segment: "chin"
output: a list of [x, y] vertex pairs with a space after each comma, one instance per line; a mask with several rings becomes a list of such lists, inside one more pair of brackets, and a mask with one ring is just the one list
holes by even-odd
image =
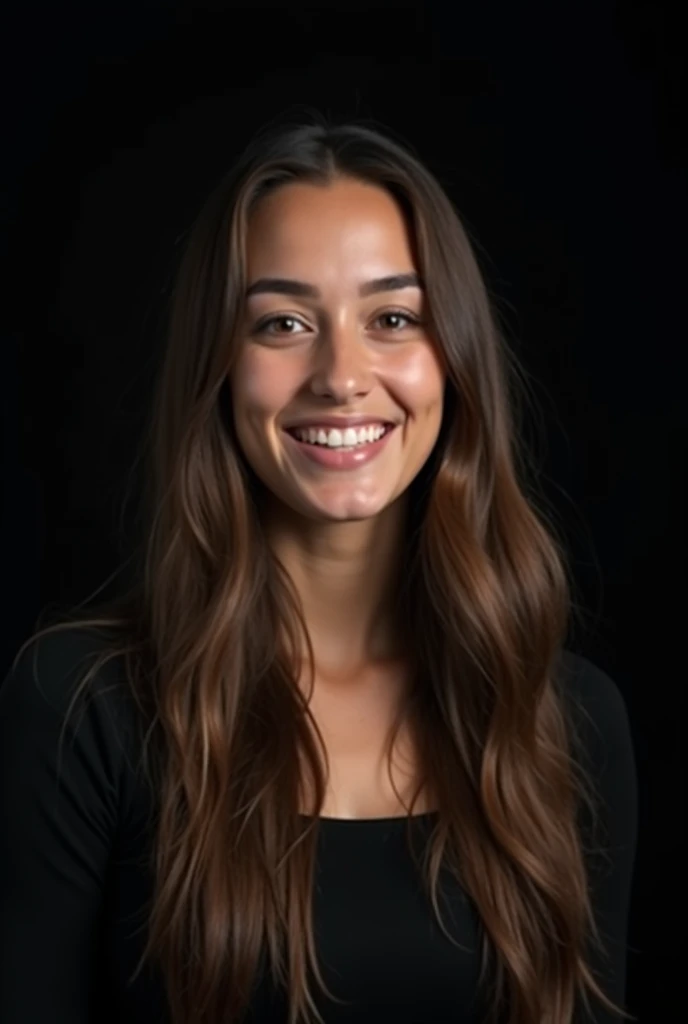
[[377, 518], [387, 507], [386, 503], [375, 507], [363, 509], [359, 506], [346, 505], [335, 507], [328, 507], [326, 503], [322, 505], [312, 507], [312, 517], [323, 521], [338, 522], [361, 522]]

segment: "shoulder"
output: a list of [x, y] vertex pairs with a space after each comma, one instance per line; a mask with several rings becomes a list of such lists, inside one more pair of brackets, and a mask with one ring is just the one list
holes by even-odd
[[[6, 699], [19, 699], [51, 708], [58, 713], [65, 711], [79, 683], [86, 673], [107, 650], [105, 636], [93, 630], [68, 626], [34, 637], [17, 651], [2, 684], [2, 692]], [[101, 694], [107, 689], [121, 690], [121, 674], [113, 661], [108, 661], [98, 670], [93, 682], [93, 690]]]
[[[619, 686], [605, 671], [585, 657], [564, 650], [557, 679], [570, 714], [573, 757], [592, 784], [599, 820], [605, 831], [608, 848], [624, 860], [626, 876], [630, 877], [638, 831], [638, 778], [634, 744], [626, 700]], [[592, 824], [587, 808], [581, 810], [581, 822], [586, 829]]]
[[136, 720], [133, 705], [126, 686], [120, 657], [106, 658], [108, 647], [105, 636], [93, 630], [69, 626], [35, 637], [19, 649], [0, 687], [0, 721], [3, 730], [17, 730], [36, 741], [52, 742], [56, 730], [63, 728], [73, 736], [78, 732], [101, 750], [117, 746], [122, 754], [131, 741]]
[[20, 647], [5, 677], [5, 682], [29, 676], [40, 677], [40, 690], [50, 703], [61, 701], [70, 685], [79, 675], [105, 648], [104, 637], [95, 631], [73, 626], [63, 626], [32, 638]]
[[564, 648], [561, 654], [557, 676], [557, 683], [568, 707], [578, 739], [594, 763], [600, 766], [607, 762], [612, 755], [632, 757], [632, 741], [627, 702], [617, 682], [606, 672], [587, 658]]

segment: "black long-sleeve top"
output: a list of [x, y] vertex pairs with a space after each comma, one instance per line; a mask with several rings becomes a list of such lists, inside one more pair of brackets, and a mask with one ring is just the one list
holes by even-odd
[[[146, 912], [153, 891], [147, 856], [153, 794], [136, 767], [139, 763], [133, 705], [113, 660], [97, 676], [93, 698], [69, 720], [58, 765], [58, 740], [67, 707], [96, 642], [91, 634], [73, 629], [39, 640], [36, 678], [33, 673], [34, 647], [29, 647], [0, 688], [0, 1023], [5, 1024], [162, 1024], [169, 1020], [161, 978], [147, 966], [131, 986], [127, 985], [143, 948]], [[320, 820], [314, 917], [319, 956], [327, 986], [347, 1004], [316, 1000], [327, 1024], [451, 1024], [483, 1024], [484, 1010], [477, 997], [480, 921], [457, 883], [445, 884], [454, 936], [464, 949], [450, 943], [436, 924], [405, 843], [406, 818], [350, 820]], [[627, 923], [637, 835], [637, 778], [626, 705], [614, 681], [586, 658], [563, 651], [561, 682], [580, 712], [577, 719], [583, 741], [580, 752], [601, 793], [608, 848], [606, 855], [590, 866], [595, 916], [609, 949], [608, 961], [593, 955], [592, 966], [606, 994], [625, 1009]], [[287, 1005], [265, 977], [257, 985], [248, 1018], [254, 1024], [283, 1024]], [[580, 1009], [576, 1024], [607, 1024], [619, 1020], [595, 1004], [592, 1018]], [[413, 826], [425, 830], [433, 821], [433, 813], [417, 816]]]

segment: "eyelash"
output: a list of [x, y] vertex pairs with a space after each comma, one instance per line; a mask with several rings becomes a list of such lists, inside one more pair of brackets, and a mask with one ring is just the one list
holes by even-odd
[[[421, 323], [420, 319], [409, 313], [400, 309], [389, 309], [378, 315], [377, 319], [387, 316], [394, 316], [401, 317], [408, 321], [409, 325], [417, 326]], [[272, 323], [284, 320], [292, 320], [301, 323], [297, 316], [289, 314], [283, 314], [270, 317], [258, 324], [256, 330], [261, 333]], [[285, 334], [288, 338], [293, 332], [278, 332]], [[392, 329], [395, 334], [401, 329]]]

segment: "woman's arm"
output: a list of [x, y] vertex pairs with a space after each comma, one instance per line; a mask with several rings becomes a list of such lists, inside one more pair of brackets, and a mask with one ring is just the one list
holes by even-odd
[[[591, 897], [595, 918], [608, 951], [606, 959], [591, 945], [589, 958], [595, 977], [605, 994], [626, 1011], [627, 942], [629, 915], [638, 831], [638, 785], [633, 742], [626, 703], [616, 683], [603, 671], [583, 657], [569, 655], [569, 665], [573, 670], [573, 689], [579, 709], [578, 721], [582, 743], [583, 765], [592, 778], [598, 792], [598, 825], [596, 833], [590, 831], [591, 820], [585, 808], [581, 816], [586, 848], [593, 838], [596, 845], [588, 854]], [[622, 1024], [624, 1018], [604, 1010], [596, 1000], [591, 1002], [592, 1016], [581, 1009], [575, 1024]]]
[[108, 860], [112, 849], [118, 816], [119, 761], [112, 723], [105, 704], [96, 698], [72, 712], [58, 756], [60, 732], [75, 684], [87, 667], [83, 662], [84, 646], [78, 635], [68, 633], [40, 639], [35, 679], [33, 645], [24, 653], [15, 670], [7, 675], [0, 691], [0, 1019], [3, 1024], [90, 1024], [92, 994], [98, 971], [99, 928]]

